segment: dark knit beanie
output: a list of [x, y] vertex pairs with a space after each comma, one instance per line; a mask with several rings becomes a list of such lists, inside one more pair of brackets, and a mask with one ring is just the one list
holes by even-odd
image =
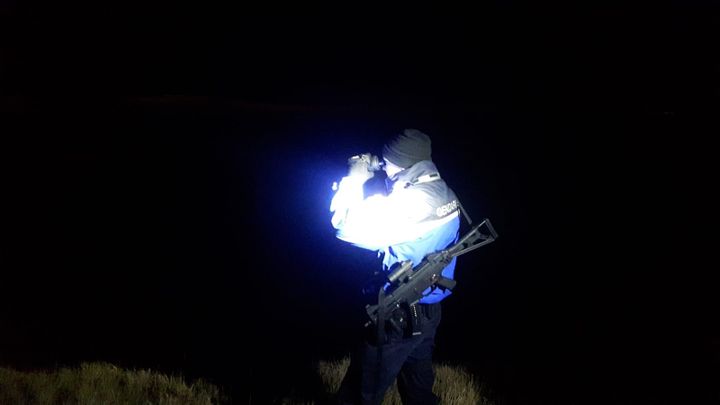
[[383, 148], [383, 157], [392, 163], [402, 168], [408, 168], [419, 161], [426, 160], [431, 160], [431, 140], [429, 136], [419, 130], [413, 129], [406, 129], [388, 141]]

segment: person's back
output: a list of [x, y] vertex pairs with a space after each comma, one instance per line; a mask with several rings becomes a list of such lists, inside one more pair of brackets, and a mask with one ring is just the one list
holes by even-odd
[[[442, 250], [457, 240], [459, 225], [458, 201], [454, 193], [440, 176], [436, 166], [430, 160], [424, 160], [399, 173], [394, 183], [400, 187], [411, 188], [417, 193], [415, 197], [429, 207], [425, 218], [419, 219], [408, 234], [408, 240], [388, 246], [384, 252], [383, 261], [383, 266], [385, 270], [389, 269], [396, 263], [411, 259], [413, 266], [418, 265], [426, 255]], [[451, 293], [447, 290], [433, 289], [426, 297], [420, 300], [420, 304], [426, 304], [439, 302]], [[442, 275], [447, 278], [454, 279], [455, 258], [443, 271]]]

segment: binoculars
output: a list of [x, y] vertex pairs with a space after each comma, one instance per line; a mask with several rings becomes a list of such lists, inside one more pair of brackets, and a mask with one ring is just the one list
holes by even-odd
[[365, 165], [368, 171], [378, 171], [383, 169], [385, 164], [383, 160], [377, 156], [370, 153], [366, 153], [354, 156], [348, 159], [348, 164], [352, 167], [356, 165]]

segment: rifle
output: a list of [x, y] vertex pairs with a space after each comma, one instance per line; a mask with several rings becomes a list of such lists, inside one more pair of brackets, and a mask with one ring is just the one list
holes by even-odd
[[[378, 304], [366, 306], [366, 311], [371, 320], [367, 322], [366, 326], [378, 322], [378, 317], [382, 320], [387, 320], [386, 316], [402, 306], [411, 306], [418, 302], [423, 296], [423, 292], [436, 285], [444, 289], [453, 290], [457, 281], [446, 278], [441, 275], [442, 270], [456, 257], [493, 242], [498, 236], [487, 217], [479, 224], [474, 227], [456, 243], [441, 251], [427, 255], [414, 269], [410, 260], [398, 263], [388, 274], [386, 282], [390, 286], [380, 288]], [[483, 227], [487, 228], [488, 234], [480, 232]]]

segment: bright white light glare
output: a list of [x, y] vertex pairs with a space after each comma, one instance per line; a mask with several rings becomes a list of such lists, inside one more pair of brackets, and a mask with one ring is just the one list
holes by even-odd
[[431, 221], [425, 221], [432, 212], [432, 206], [426, 202], [424, 193], [410, 188], [398, 187], [388, 196], [378, 194], [364, 199], [363, 188], [364, 178], [348, 176], [341, 180], [336, 193], [331, 202], [330, 211], [334, 213], [331, 223], [338, 230], [337, 237], [360, 247], [373, 250], [378, 250], [394, 244], [417, 239], [436, 227], [455, 218], [458, 215], [450, 215], [443, 219]]

